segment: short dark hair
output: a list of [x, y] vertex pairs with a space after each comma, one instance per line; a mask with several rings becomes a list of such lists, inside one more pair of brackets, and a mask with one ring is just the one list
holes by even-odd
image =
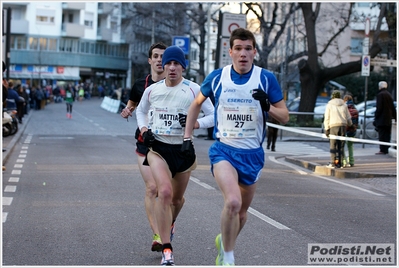
[[152, 54], [154, 49], [156, 48], [165, 50], [167, 47], [164, 43], [160, 42], [152, 44], [148, 52], [148, 57], [151, 58], [152, 58]]
[[238, 39], [241, 40], [250, 40], [253, 42], [253, 46], [255, 49], [256, 45], [256, 42], [255, 37], [252, 32], [246, 29], [242, 28], [238, 28], [232, 31], [230, 38], [230, 48], [234, 48], [233, 47], [234, 40]]

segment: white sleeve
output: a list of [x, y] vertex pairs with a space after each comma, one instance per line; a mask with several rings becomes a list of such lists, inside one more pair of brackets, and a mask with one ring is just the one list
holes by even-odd
[[136, 112], [137, 125], [140, 130], [141, 130], [142, 127], [147, 127], [148, 129], [148, 119], [147, 115], [150, 107], [149, 98], [150, 89], [149, 91], [148, 87], [144, 92], [138, 106], [137, 105]]
[[208, 98], [202, 103], [201, 110], [204, 112], [205, 116], [197, 119], [200, 128], [206, 128], [213, 127], [214, 125], [214, 107], [210, 99]]

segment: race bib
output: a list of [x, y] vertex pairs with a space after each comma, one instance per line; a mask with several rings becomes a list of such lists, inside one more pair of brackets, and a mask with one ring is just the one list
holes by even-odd
[[222, 116], [221, 120], [221, 124], [219, 124], [219, 129], [220, 133], [223, 137], [230, 138], [245, 138], [256, 137], [257, 119], [257, 106], [222, 106], [220, 111]]
[[173, 136], [183, 136], [184, 134], [183, 129], [180, 124], [179, 121], [178, 113], [186, 113], [184, 109], [174, 108], [153, 108], [152, 124], [152, 128], [153, 132], [160, 135]]

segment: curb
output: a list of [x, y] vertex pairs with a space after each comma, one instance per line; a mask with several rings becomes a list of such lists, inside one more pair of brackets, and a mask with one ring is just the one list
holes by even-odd
[[296, 159], [289, 157], [285, 157], [285, 160], [288, 162], [307, 169], [317, 174], [327, 176], [332, 176], [337, 178], [346, 179], [366, 178], [389, 177], [397, 177], [397, 174], [377, 173], [367, 173], [352, 171], [348, 171], [344, 169], [346, 168], [340, 169], [335, 169], [326, 167], [321, 165], [317, 163]]
[[15, 133], [12, 139], [8, 145], [7, 146], [2, 148], [7, 150], [6, 151], [2, 153], [2, 165], [4, 166], [6, 163], [8, 159], [10, 154], [13, 150], [16, 143], [20, 140], [31, 117], [31, 115], [34, 110], [30, 110], [28, 114], [24, 116], [24, 120], [25, 119], [23, 124], [19, 124], [17, 133]]

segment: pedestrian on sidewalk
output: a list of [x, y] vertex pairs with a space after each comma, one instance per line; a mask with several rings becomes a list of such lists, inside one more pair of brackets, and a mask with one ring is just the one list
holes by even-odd
[[215, 122], [215, 136], [216, 140], [209, 149], [209, 154], [211, 165], [211, 171], [222, 193], [224, 200], [224, 205], [221, 215], [221, 233], [216, 236], [215, 243], [218, 253], [216, 260], [216, 265], [235, 265], [234, 250], [238, 235], [246, 223], [247, 217], [247, 211], [255, 194], [256, 184], [264, 167], [265, 157], [262, 144], [266, 134], [266, 123], [267, 113], [283, 124], [287, 123], [289, 119], [288, 110], [284, 101], [281, 89], [273, 73], [265, 69], [254, 65], [254, 59], [257, 53], [255, 36], [248, 29], [238, 28], [231, 32], [229, 54], [232, 60], [232, 64], [213, 71], [206, 77], [201, 86], [201, 91], [190, 107], [185, 131], [184, 140], [190, 139], [195, 121], [201, 109], [201, 104], [213, 95], [217, 106], [214, 118]]
[[[267, 133], [267, 149], [270, 149], [270, 145], [271, 147], [271, 151], [275, 151], [277, 137], [278, 135], [278, 128], [272, 127], [273, 126], [268, 126]], [[280, 124], [280, 122], [273, 117], [269, 115], [268, 120], [268, 122], [275, 124]]]
[[[136, 110], [137, 124], [139, 126], [144, 143], [149, 149], [143, 164], [149, 166], [156, 182], [158, 193], [155, 212], [162, 243], [162, 265], [174, 265], [173, 249], [171, 244], [174, 230], [174, 223], [185, 202], [184, 195], [192, 171], [196, 166], [196, 156], [191, 138], [183, 140], [184, 128], [186, 124], [186, 117], [189, 106], [200, 91], [200, 86], [182, 76], [183, 71], [186, 67], [185, 53], [179, 46], [171, 46], [166, 49], [162, 57], [162, 66], [165, 72], [165, 79], [148, 87], [145, 91]], [[213, 115], [214, 109], [212, 104], [210, 100], [202, 106], [205, 116], [196, 120], [196, 124], [190, 125], [194, 128], [207, 128], [213, 125]], [[153, 113], [150, 121], [147, 115], [151, 108]]]
[[339, 168], [343, 167], [343, 152], [345, 144], [345, 141], [332, 138], [329, 137], [329, 135], [333, 135], [338, 136], [345, 137], [346, 133], [346, 127], [352, 125], [351, 115], [350, 114], [347, 106], [341, 97], [341, 94], [339, 90], [334, 90], [331, 96], [331, 100], [327, 103], [324, 118], [325, 135], [330, 139], [330, 151], [331, 161], [326, 167], [333, 168]]
[[[153, 233], [152, 240], [151, 250], [159, 252], [162, 250], [162, 242], [160, 236], [155, 214], [155, 204], [158, 193], [155, 180], [148, 165], [143, 165], [148, 148], [143, 142], [143, 138], [138, 127], [137, 127], [135, 135], [136, 143], [136, 151], [139, 169], [145, 184], [145, 194], [144, 205], [149, 223]], [[121, 113], [121, 117], [126, 118], [131, 117], [133, 112], [138, 105], [146, 88], [155, 83], [165, 78], [164, 71], [162, 67], [162, 56], [167, 46], [161, 42], [159, 43], [155, 43], [149, 48], [148, 55], [148, 62], [150, 65], [151, 73], [140, 79], [135, 82], [130, 93], [129, 99], [126, 106]]]
[[[348, 108], [349, 112], [351, 116], [352, 125], [346, 127], [346, 136], [349, 137], [355, 137], [356, 135], [358, 124], [358, 111], [356, 107], [353, 102], [353, 99], [351, 95], [345, 95], [343, 99]], [[346, 158], [345, 148], [343, 152], [344, 164], [343, 162], [344, 167], [353, 167], [355, 162], [354, 155], [353, 146], [354, 142], [352, 141], [346, 141], [348, 152], [348, 157]]]
[[67, 118], [71, 119], [72, 117], [72, 113], [73, 103], [75, 99], [74, 92], [69, 84], [66, 89], [66, 97], [65, 99], [67, 111]]
[[[373, 123], [376, 128], [378, 135], [379, 141], [384, 142], [391, 142], [392, 121], [394, 118], [396, 123], [396, 109], [394, 105], [392, 95], [387, 91], [388, 84], [384, 81], [380, 81], [378, 87], [379, 85], [379, 91], [376, 97], [376, 108], [374, 121]], [[378, 155], [383, 154], [388, 154], [388, 150], [390, 146], [386, 145], [380, 145], [380, 151], [375, 154]]]

